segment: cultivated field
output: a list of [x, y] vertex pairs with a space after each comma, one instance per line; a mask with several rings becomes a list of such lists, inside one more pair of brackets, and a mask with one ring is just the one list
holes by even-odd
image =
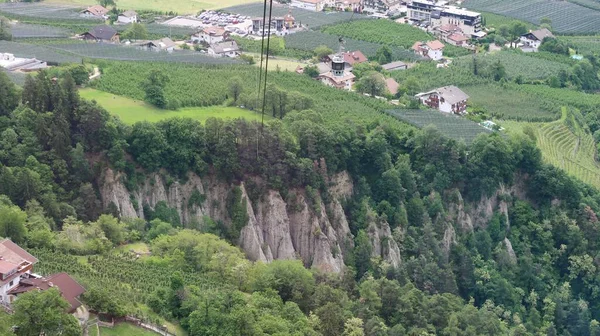
[[600, 36], [562, 36], [558, 38], [573, 45], [577, 52], [581, 54], [591, 54], [596, 53], [600, 51]]
[[[305, 31], [289, 35], [284, 38], [286, 47], [289, 48], [309, 51], [313, 51], [317, 47], [324, 44], [336, 52], [339, 47], [339, 36], [338, 36], [316, 31]], [[367, 57], [374, 57], [381, 44], [363, 41], [350, 38], [344, 38], [346, 50], [359, 50], [364, 53]], [[391, 47], [393, 60], [401, 60], [414, 61], [420, 59], [414, 52], [402, 47]]]
[[164, 110], [156, 108], [141, 101], [132, 99], [93, 89], [84, 89], [79, 91], [82, 98], [93, 100], [112, 114], [118, 116], [124, 123], [131, 124], [141, 121], [157, 122], [169, 118], [178, 117], [191, 118], [202, 122], [211, 117], [226, 119], [232, 119], [241, 118], [260, 121], [262, 115], [247, 110], [234, 107], [210, 106], [212, 107], [194, 107], [184, 108], [177, 110]]
[[549, 121], [558, 119], [560, 116], [560, 109], [557, 105], [549, 103], [544, 99], [521, 92], [491, 84], [489, 85], [481, 85], [462, 87], [460, 88], [470, 96], [469, 103], [475, 106], [479, 106], [485, 108], [490, 115], [495, 118], [506, 119], [512, 119], [524, 121]]
[[468, 0], [462, 3], [465, 7], [476, 10], [498, 14], [538, 24], [542, 18], [546, 17], [552, 19], [552, 28], [558, 33], [581, 34], [600, 32], [600, 12], [574, 3], [563, 1], [533, 0]]
[[442, 113], [434, 110], [389, 110], [389, 114], [413, 125], [420, 128], [430, 125], [434, 126], [443, 134], [458, 141], [464, 140], [466, 144], [470, 144], [479, 134], [492, 132], [474, 122], [462, 117], [446, 113]]
[[[368, 18], [367, 16], [345, 12], [315, 12], [296, 8], [292, 8], [292, 14], [296, 20], [296, 21], [313, 29], [323, 25], [346, 21], [352, 18], [354, 20], [364, 19]], [[224, 8], [223, 11], [238, 14], [249, 16], [263, 16], [263, 6], [262, 2]], [[287, 14], [290, 9], [289, 7], [274, 3], [273, 6], [272, 16], [283, 16]]]
[[20, 72], [16, 72], [6, 71], [2, 68], [0, 68], [0, 71], [6, 73], [11, 80], [11, 81], [20, 86], [21, 86], [24, 84], [26, 76], [28, 76], [24, 73]]
[[55, 64], [70, 63], [81, 63], [81, 57], [65, 52], [48, 48], [44, 46], [5, 41], [0, 41], [0, 50], [3, 52], [13, 53], [16, 57], [32, 57]]
[[374, 43], [407, 48], [411, 48], [416, 41], [426, 41], [431, 39], [430, 35], [420, 29], [411, 26], [406, 24], [401, 24], [388, 20], [363, 20], [357, 21], [346, 22], [326, 27], [322, 30], [326, 33], [336, 36], [343, 36], [355, 39]]
[[18, 23], [11, 26], [10, 29], [13, 39], [32, 38], [64, 38], [69, 36], [72, 34], [66, 29], [56, 27], [30, 24]]
[[[499, 61], [505, 67], [506, 73], [509, 79], [513, 79], [520, 75], [525, 79], [544, 79], [552, 75], [556, 75], [561, 70], [568, 70], [569, 66], [559, 62], [528, 56], [526, 54], [514, 51], [501, 51], [497, 52], [484, 54], [478, 54], [477, 58], [480, 63], [480, 69], [485, 65], [490, 65]], [[473, 63], [473, 56], [467, 56], [454, 61], [455, 65], [465, 68], [472, 69]]]
[[[118, 7], [122, 9], [149, 10], [162, 12], [171, 11], [180, 14], [193, 14], [205, 9], [218, 9], [231, 6], [256, 2], [256, 0], [203, 0], [199, 1], [195, 0], [173, 0], [166, 2], [163, 0], [117, 0]], [[96, 4], [96, 0], [46, 0], [45, 2], [60, 4], [68, 4], [83, 7]]]
[[[570, 175], [574, 176], [582, 181], [594, 186], [600, 188], [600, 169], [595, 159], [596, 147], [592, 135], [582, 130], [579, 124], [574, 120], [573, 116], [564, 112], [561, 120], [555, 122], [543, 124], [539, 123], [528, 123], [508, 121], [502, 122], [502, 126], [506, 128], [507, 132], [521, 133], [524, 127], [531, 127], [536, 136], [538, 146], [542, 152], [543, 159], [547, 162], [566, 171]], [[566, 118], [572, 118], [571, 123], [572, 127], [567, 127]]]
[[54, 19], [67, 19], [91, 22], [101, 22], [98, 19], [81, 17], [80, 14], [81, 7], [58, 4], [54, 4], [48, 1], [44, 1], [43, 3], [23, 3], [19, 2], [15, 3], [0, 3], [0, 12], [16, 15], [31, 17]]

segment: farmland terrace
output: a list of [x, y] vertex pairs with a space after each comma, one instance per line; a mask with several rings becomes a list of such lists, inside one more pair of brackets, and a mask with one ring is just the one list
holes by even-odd
[[474, 10], [494, 13], [530, 22], [536, 24], [540, 24], [541, 19], [546, 17], [552, 19], [552, 29], [558, 33], [565, 34], [591, 34], [600, 32], [600, 11], [569, 2], [541, 0], [467, 0], [462, 4], [466, 7]]

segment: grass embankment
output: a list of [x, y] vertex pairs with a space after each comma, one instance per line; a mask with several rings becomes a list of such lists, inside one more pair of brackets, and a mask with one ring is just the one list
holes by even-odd
[[100, 336], [156, 336], [157, 334], [151, 331], [146, 330], [142, 328], [140, 328], [128, 323], [122, 323], [116, 324], [113, 328], [101, 327], [99, 328], [100, 332]]
[[[220, 0], [222, 1], [212, 0], [199, 1], [193, 0], [172, 0], [167, 3], [163, 0], [118, 0], [117, 4], [119, 9], [147, 10], [162, 11], [171, 11], [176, 12], [179, 14], [194, 14], [203, 9], [216, 9], [243, 4], [258, 2], [254, 0]], [[97, 1], [93, 0], [47, 0], [44, 2], [48, 3], [67, 4], [85, 7], [97, 4]]]
[[[530, 126], [536, 137], [536, 142], [542, 153], [543, 159], [547, 162], [566, 171], [570, 175], [574, 176], [582, 181], [594, 186], [600, 188], [600, 168], [595, 160], [596, 148], [592, 135], [584, 130], [571, 113], [567, 113], [566, 109], [563, 109], [563, 114], [561, 119], [557, 121], [548, 123], [533, 123], [509, 121], [500, 121], [500, 124], [510, 133], [521, 133], [525, 127]], [[572, 121], [567, 122], [568, 118]]]
[[[101, 106], [113, 115], [117, 115], [124, 123], [131, 124], [141, 121], [157, 122], [168, 118], [179, 117], [191, 118], [203, 122], [209, 118], [213, 117], [227, 119], [232, 119], [241, 118], [260, 121], [261, 115], [248, 110], [241, 109], [236, 107], [215, 106], [207, 107], [190, 107], [177, 110], [163, 110], [152, 106], [144, 102], [93, 89], [87, 88], [80, 90], [81, 97], [90, 100], [94, 100]], [[265, 120], [269, 117], [265, 115]]]

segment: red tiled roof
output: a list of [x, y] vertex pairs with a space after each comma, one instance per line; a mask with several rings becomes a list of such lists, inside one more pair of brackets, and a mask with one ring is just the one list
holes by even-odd
[[430, 48], [430, 49], [435, 50], [443, 49], [444, 48], [444, 44], [441, 42], [437, 40], [433, 40], [435, 41], [430, 41], [425, 44]]
[[86, 291], [85, 289], [65, 272], [51, 275], [45, 278], [22, 280], [18, 286], [8, 293], [16, 295], [36, 289], [41, 290], [46, 290], [50, 288], [57, 288], [60, 292], [64, 299], [70, 303], [71, 307], [69, 308], [69, 312], [75, 311], [81, 304], [77, 298]]
[[99, 5], [95, 5], [90, 7], [89, 7], [83, 11], [83, 12], [87, 11], [96, 16], [101, 16], [106, 15], [109, 11], [109, 10]]
[[203, 33], [215, 36], [222, 36], [226, 33], [225, 29], [218, 27], [207, 27], [203, 29]]
[[415, 51], [421, 51], [422, 42], [421, 42], [418, 41], [413, 44], [412, 49]]
[[453, 34], [448, 37], [448, 39], [449, 39], [456, 42], [461, 42], [468, 41], [469, 39], [469, 38], [461, 34]]
[[398, 91], [399, 85], [393, 78], [389, 78], [385, 80], [386, 86], [389, 92], [393, 95], [395, 95]]
[[366, 62], [368, 59], [361, 51], [357, 50], [356, 51], [348, 52], [344, 53], [344, 61], [352, 66], [355, 64], [360, 63]]
[[20, 265], [4, 260], [0, 260], [0, 273], [5, 274], [13, 270], [19, 266]]
[[5, 239], [0, 242], [0, 256], [4, 260], [16, 264], [20, 264], [24, 261], [33, 264], [37, 263], [38, 259], [33, 256], [16, 244], [9, 239]]

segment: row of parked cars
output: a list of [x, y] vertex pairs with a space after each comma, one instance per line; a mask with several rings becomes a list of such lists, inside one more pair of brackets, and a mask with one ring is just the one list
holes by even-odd
[[210, 24], [217, 25], [222, 27], [233, 24], [237, 24], [245, 20], [250, 19], [250, 17], [237, 14], [231, 14], [213, 11], [209, 10], [201, 13], [197, 17], [198, 19], [203, 21], [204, 24]]

